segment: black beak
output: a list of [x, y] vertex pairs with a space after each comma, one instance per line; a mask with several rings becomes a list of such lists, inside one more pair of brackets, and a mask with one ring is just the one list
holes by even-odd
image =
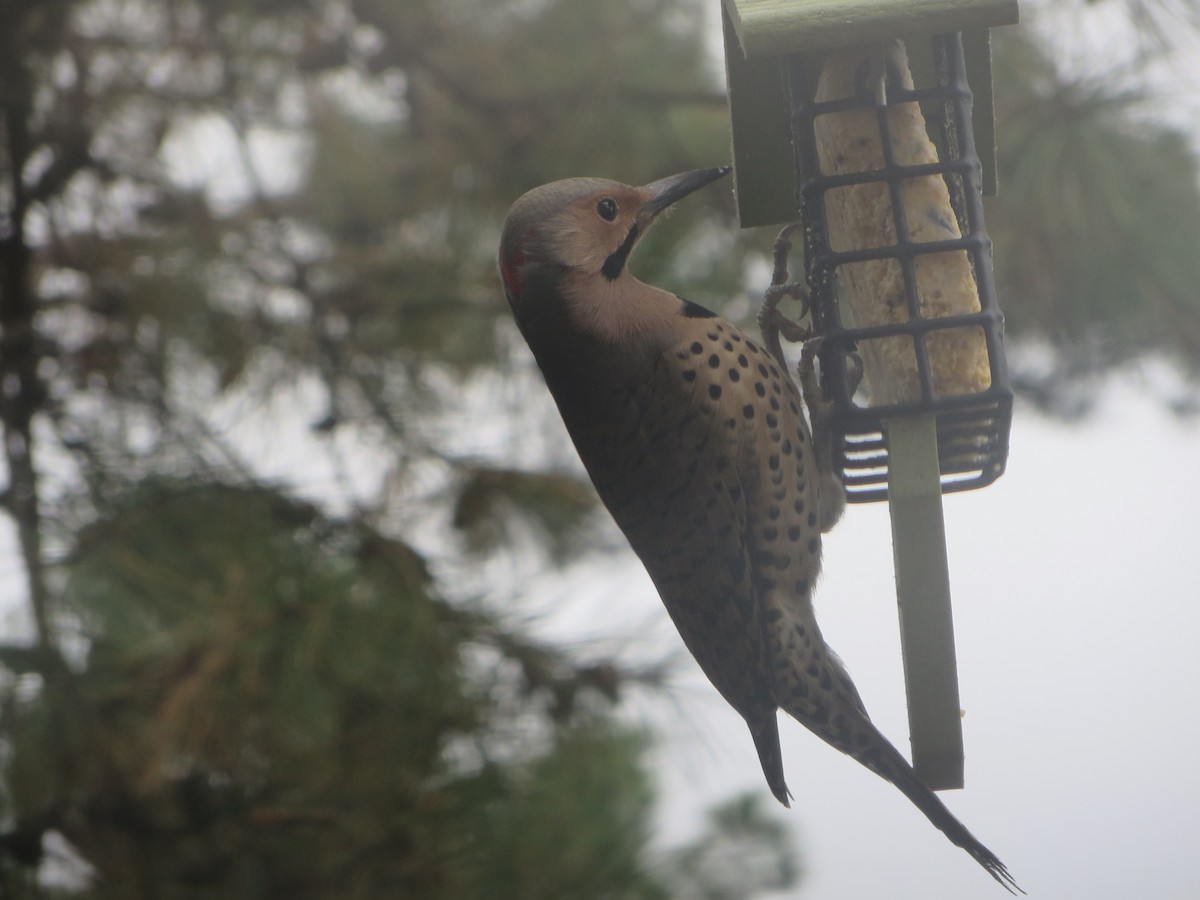
[[733, 171], [731, 166], [693, 170], [664, 178], [647, 185], [643, 188], [651, 193], [651, 197], [642, 208], [638, 216], [638, 223], [642, 230], [661, 212], [682, 198]]

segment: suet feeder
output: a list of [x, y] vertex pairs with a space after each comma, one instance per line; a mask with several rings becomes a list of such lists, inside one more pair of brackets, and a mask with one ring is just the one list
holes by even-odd
[[723, 0], [723, 14], [739, 216], [743, 227], [800, 222], [812, 329], [819, 338], [820, 387], [832, 404], [832, 459], [852, 502], [889, 501], [914, 769], [934, 790], [963, 786], [963, 749], [941, 494], [989, 485], [1004, 472], [1013, 404], [992, 277], [991, 246], [983, 221], [982, 196], [996, 191], [989, 28], [1018, 21], [1017, 0]]

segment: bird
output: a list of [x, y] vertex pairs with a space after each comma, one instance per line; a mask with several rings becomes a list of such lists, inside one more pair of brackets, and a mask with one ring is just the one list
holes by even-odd
[[801, 393], [767, 346], [705, 307], [638, 280], [628, 270], [630, 255], [650, 226], [674, 203], [730, 173], [730, 166], [690, 170], [637, 187], [602, 178], [569, 178], [531, 189], [513, 203], [503, 224], [497, 262], [506, 300], [597, 493], [646, 569], [686, 647], [715, 688], [745, 721], [770, 791], [783, 806], [790, 805], [776, 719], [780, 708], [828, 743], [899, 788], [933, 823], [1012, 893], [1020, 890], [1003, 863], [963, 826], [872, 722], [843, 662], [825, 643], [814, 614], [813, 595], [820, 571], [822, 533], [832, 527], [845, 503], [838, 479], [823, 476]]

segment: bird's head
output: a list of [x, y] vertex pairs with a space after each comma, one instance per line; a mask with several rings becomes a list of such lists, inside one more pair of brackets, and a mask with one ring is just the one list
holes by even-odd
[[598, 178], [574, 178], [550, 183], [527, 192], [513, 204], [504, 223], [499, 253], [499, 267], [507, 298], [519, 323], [539, 314], [538, 306], [587, 293], [597, 297], [626, 275], [626, 263], [637, 241], [664, 210], [682, 198], [730, 172], [729, 166], [688, 171], [638, 187]]

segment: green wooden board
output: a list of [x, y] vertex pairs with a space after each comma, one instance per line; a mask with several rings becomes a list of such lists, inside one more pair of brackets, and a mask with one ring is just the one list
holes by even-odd
[[724, 0], [745, 56], [752, 58], [767, 55], [845, 47], [894, 38], [1014, 24], [1019, 20], [1018, 0], [836, 0]]
[[770, 56], [748, 59], [739, 50], [727, 7], [722, 12], [725, 34], [726, 66], [732, 128], [735, 189], [740, 224], [743, 228], [792, 222], [798, 218], [789, 117], [789, 106], [780, 57]]
[[[861, 44], [884, 37], [905, 37], [910, 65], [918, 84], [927, 83], [933, 69], [931, 34], [962, 30], [968, 80], [974, 95], [973, 121], [976, 149], [982, 165], [984, 194], [994, 195], [997, 189], [989, 25], [1016, 22], [1016, 0], [941, 0], [937, 3], [869, 3], [851, 0], [723, 0], [722, 9], [739, 218], [742, 228], [778, 224], [796, 220], [794, 180], [787, 98], [781, 69], [782, 54], [797, 53], [817, 71], [826, 53], [839, 47]], [[864, 32], [817, 28], [830, 42], [820, 43], [806, 29], [807, 15], [825, 21], [833, 8], [846, 8], [845, 18]], [[760, 33], [771, 22], [778, 24], [778, 32]]]

